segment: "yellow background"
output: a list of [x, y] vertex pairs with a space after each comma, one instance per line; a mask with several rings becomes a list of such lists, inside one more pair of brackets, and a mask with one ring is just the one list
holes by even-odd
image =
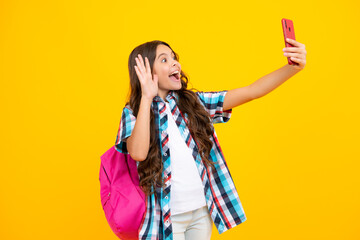
[[360, 10], [358, 1], [240, 1], [44, 1], [2, 1], [0, 3], [0, 105], [1, 109], [0, 239], [8, 240], [19, 239], [117, 239], [107, 224], [100, 202], [99, 179], [100, 156], [114, 143], [129, 84], [127, 61], [131, 50], [146, 41], [161, 40], [168, 42], [179, 55], [182, 68], [190, 77], [191, 86], [204, 91], [227, 90], [248, 85], [265, 75], [287, 64], [282, 51], [284, 44], [281, 25], [281, 18], [293, 19], [294, 23], [296, 40], [306, 45], [307, 63], [304, 69], [268, 95], [233, 109], [233, 115], [228, 123], [215, 125], [218, 136], [247, 217], [247, 221], [219, 236], [214, 225], [212, 239], [300, 239], [360, 239], [359, 118], [359, 36]]

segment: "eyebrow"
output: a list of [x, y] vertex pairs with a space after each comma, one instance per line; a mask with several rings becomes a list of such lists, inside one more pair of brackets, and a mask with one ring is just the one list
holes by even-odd
[[[168, 55], [166, 53], [162, 53], [157, 57], [160, 58], [160, 56], [164, 55]], [[172, 55], [174, 55], [173, 52]]]

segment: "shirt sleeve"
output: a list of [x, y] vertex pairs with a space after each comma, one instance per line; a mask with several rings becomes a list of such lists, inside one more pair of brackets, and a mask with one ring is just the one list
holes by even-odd
[[128, 154], [127, 148], [126, 145], [126, 138], [128, 138], [131, 134], [135, 125], [136, 119], [136, 118], [133, 114], [132, 110], [127, 106], [126, 105], [123, 109], [121, 118], [117, 135], [115, 145], [116, 150], [122, 153], [127, 154]]
[[224, 110], [223, 109], [223, 105], [225, 97], [227, 90], [223, 90], [225, 91], [220, 91], [200, 92], [196, 92], [197, 95], [200, 101], [204, 106], [207, 112], [209, 113], [212, 123], [224, 123], [230, 120], [232, 109]]

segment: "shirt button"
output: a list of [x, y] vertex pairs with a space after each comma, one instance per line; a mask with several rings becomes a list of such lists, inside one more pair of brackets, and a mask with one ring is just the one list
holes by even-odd
[[168, 199], [168, 196], [166, 196], [165, 199]]
[[164, 153], [164, 156], [167, 156], [167, 153]]

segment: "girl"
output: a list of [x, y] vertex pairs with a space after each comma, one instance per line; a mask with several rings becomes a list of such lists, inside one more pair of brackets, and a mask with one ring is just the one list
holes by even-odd
[[135, 48], [130, 54], [128, 64], [130, 79], [130, 98], [123, 109], [115, 146], [118, 151], [129, 154], [137, 163], [140, 184], [147, 197], [145, 214], [139, 230], [139, 239], [165, 239], [210, 240], [213, 222], [220, 234], [245, 221], [246, 217], [235, 186], [224, 158], [213, 124], [222, 123], [229, 121], [233, 108], [242, 104], [266, 95], [289, 78], [304, 68], [306, 52], [304, 45], [293, 40], [288, 40], [294, 47], [283, 49], [297, 65], [287, 65], [265, 76], [248, 86], [228, 91], [196, 92], [187, 89], [188, 79], [187, 75], [182, 71], [178, 56], [168, 44], [162, 41], [147, 42]]

